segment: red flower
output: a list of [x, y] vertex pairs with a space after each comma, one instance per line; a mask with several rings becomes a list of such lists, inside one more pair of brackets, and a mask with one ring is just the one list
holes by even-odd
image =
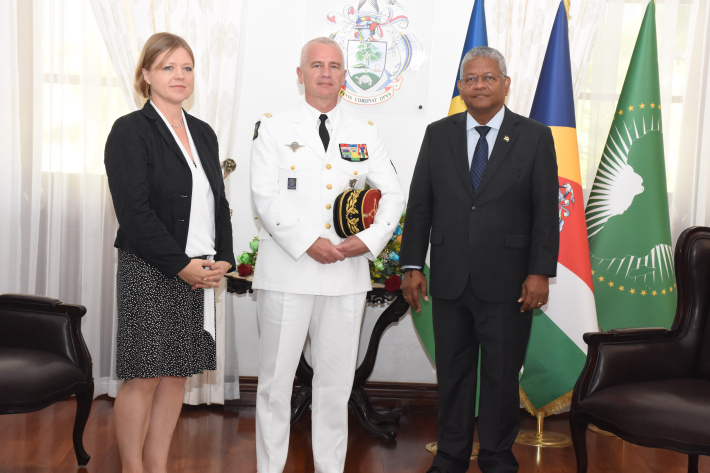
[[389, 292], [393, 292], [399, 289], [401, 289], [400, 288], [402, 284], [402, 280], [399, 276], [395, 274], [386, 279], [385, 284], [384, 282], [385, 289]]
[[240, 277], [245, 277], [250, 275], [253, 273], [253, 269], [252, 265], [242, 263], [237, 266], [237, 270]]

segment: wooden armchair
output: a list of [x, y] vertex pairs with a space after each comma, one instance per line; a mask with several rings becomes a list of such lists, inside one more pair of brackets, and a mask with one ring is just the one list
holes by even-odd
[[631, 443], [649, 447], [670, 449], [689, 455], [688, 473], [698, 473], [698, 455], [710, 455], [710, 310], [710, 227], [692, 227], [683, 232], [676, 245], [675, 258], [678, 303], [675, 317], [671, 330], [657, 328], [613, 330], [605, 333], [588, 333], [583, 336], [589, 347], [586, 363], [574, 389], [570, 413], [570, 426], [577, 462], [577, 473], [587, 473], [586, 431], [590, 423]]
[[77, 409], [73, 433], [73, 444], [79, 467], [85, 467], [90, 458], [83, 446], [83, 433], [90, 413], [94, 389], [91, 358], [81, 333], [81, 318], [87, 312], [84, 306], [64, 304], [58, 300], [46, 297], [14, 294], [0, 295], [0, 378], [0, 414], [15, 414], [36, 411], [75, 394], [77, 401]]

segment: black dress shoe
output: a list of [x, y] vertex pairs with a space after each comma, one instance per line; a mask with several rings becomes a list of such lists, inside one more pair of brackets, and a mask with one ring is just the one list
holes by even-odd
[[448, 473], [448, 472], [436, 466], [432, 466], [426, 473]]

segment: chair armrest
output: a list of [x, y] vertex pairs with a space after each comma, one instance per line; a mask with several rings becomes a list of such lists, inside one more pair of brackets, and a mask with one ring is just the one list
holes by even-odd
[[31, 304], [43, 306], [55, 306], [62, 303], [57, 299], [44, 296], [21, 294], [8, 293], [0, 295], [0, 303], [15, 304]]
[[40, 296], [16, 294], [2, 294], [0, 298], [0, 324], [3, 328], [0, 332], [0, 346], [31, 349], [53, 353], [69, 360], [75, 364], [87, 374], [91, 375], [92, 367], [91, 358], [81, 332], [81, 319], [86, 312], [86, 308], [80, 305], [64, 304], [56, 299]]
[[583, 338], [589, 347], [585, 365], [575, 387], [573, 402], [577, 402], [591, 394], [606, 387], [634, 382], [683, 377], [692, 377], [693, 362], [691, 351], [680, 342], [678, 331], [652, 327], [648, 328], [618, 329], [602, 333], [585, 333]]
[[598, 346], [603, 343], [627, 342], [638, 341], [650, 341], [656, 339], [663, 339], [667, 338], [670, 331], [662, 327], [647, 327], [642, 328], [635, 328], [613, 329], [607, 332], [588, 332], [583, 335], [584, 341], [590, 346]]

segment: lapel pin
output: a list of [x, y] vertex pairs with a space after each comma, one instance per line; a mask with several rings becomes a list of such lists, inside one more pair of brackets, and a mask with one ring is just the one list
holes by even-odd
[[299, 144], [299, 143], [295, 141], [290, 144], [286, 144], [285, 146], [289, 147], [293, 152], [297, 152], [296, 151], [304, 146]]
[[509, 142], [510, 139], [509, 136], [505, 135], [503, 139], [505, 140], [503, 141]]

